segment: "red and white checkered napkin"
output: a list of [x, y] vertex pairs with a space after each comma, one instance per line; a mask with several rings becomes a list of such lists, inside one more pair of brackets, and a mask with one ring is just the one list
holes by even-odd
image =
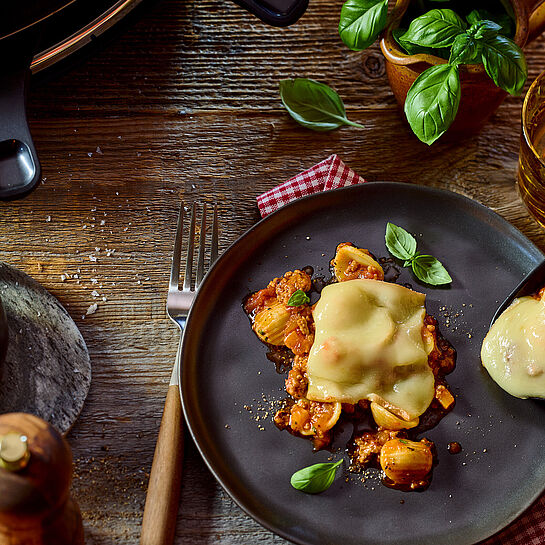
[[[298, 198], [318, 192], [362, 183], [366, 181], [344, 164], [337, 155], [332, 155], [326, 159], [256, 198], [261, 216], [264, 217], [280, 208], [284, 205]], [[542, 495], [527, 511], [508, 527], [493, 537], [481, 543], [481, 545], [545, 545], [545, 495]], [[498, 494], [502, 495], [502, 491], [498, 490]], [[474, 524], [480, 524], [477, 519]], [[511, 501], [507, 497], [505, 501]]]
[[315, 193], [357, 184], [366, 181], [344, 164], [336, 154], [331, 156], [307, 170], [300, 173], [278, 186], [257, 197], [258, 207], [262, 218], [295, 199]]

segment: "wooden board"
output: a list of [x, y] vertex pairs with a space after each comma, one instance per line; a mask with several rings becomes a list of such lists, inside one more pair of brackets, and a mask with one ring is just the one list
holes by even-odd
[[[366, 179], [402, 181], [454, 190], [495, 209], [545, 250], [545, 234], [527, 215], [517, 196], [514, 182], [519, 143], [521, 97], [509, 97], [481, 134], [459, 142], [439, 142], [430, 148], [418, 142], [406, 127], [390, 92], [378, 46], [358, 54], [344, 48], [336, 32], [341, 1], [312, 0], [308, 11], [297, 25], [283, 30], [267, 27], [228, 0], [165, 0], [104, 50], [64, 75], [34, 84], [29, 97], [31, 124], [43, 166], [43, 184], [24, 200], [0, 204], [0, 259], [31, 274], [61, 301], [81, 329], [92, 358], [93, 383], [81, 417], [69, 435], [76, 461], [75, 493], [84, 515], [87, 544], [137, 543], [147, 480], [166, 391], [177, 346], [177, 331], [165, 315], [165, 298], [179, 197], [221, 203], [221, 245], [223, 249], [259, 219], [254, 197], [334, 152]], [[176, 544], [278, 544], [284, 542], [249, 519], [216, 484], [188, 440]], [[310, 76], [336, 87], [346, 103], [349, 117], [366, 125], [364, 131], [346, 127], [329, 134], [312, 133], [296, 125], [281, 108], [277, 89], [280, 78]], [[542, 38], [526, 49], [532, 80], [545, 65], [545, 43]], [[91, 303], [98, 302], [98, 312], [82, 319]]]

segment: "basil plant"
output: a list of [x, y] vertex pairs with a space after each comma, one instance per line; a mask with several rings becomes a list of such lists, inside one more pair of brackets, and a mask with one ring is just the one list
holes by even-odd
[[[474, 9], [464, 20], [451, 9], [433, 9], [412, 20], [407, 30], [397, 29], [393, 36], [407, 54], [430, 53], [445, 59], [446, 63], [430, 67], [419, 75], [408, 91], [404, 110], [412, 130], [420, 140], [430, 145], [445, 133], [456, 117], [461, 95], [459, 68], [462, 64], [482, 64], [495, 85], [513, 95], [520, 94], [527, 78], [527, 67], [523, 52], [508, 36], [513, 30], [513, 21], [506, 12], [496, 16], [483, 9]], [[387, 0], [348, 0], [342, 7], [339, 26], [340, 39], [352, 50], [362, 50], [371, 45], [385, 27], [388, 5]]]

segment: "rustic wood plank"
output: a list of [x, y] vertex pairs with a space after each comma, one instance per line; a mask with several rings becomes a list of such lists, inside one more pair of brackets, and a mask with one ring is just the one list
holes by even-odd
[[[44, 182], [24, 200], [0, 204], [0, 259], [32, 275], [64, 303], [83, 333], [92, 356], [93, 382], [83, 414], [69, 436], [76, 460], [74, 490], [84, 515], [87, 544], [137, 543], [151, 459], [177, 342], [177, 332], [165, 316], [165, 295], [179, 198], [221, 201], [222, 250], [259, 219], [254, 197], [333, 153], [369, 180], [403, 181], [453, 190], [475, 199], [497, 211], [545, 250], [545, 234], [529, 217], [516, 194], [514, 176], [517, 162], [521, 97], [509, 97], [481, 134], [460, 142], [440, 142], [428, 149], [408, 131], [389, 89], [382, 58], [376, 45], [362, 54], [350, 52], [339, 41], [336, 28], [341, 1], [311, 0], [310, 9], [298, 24], [287, 29], [270, 29], [227, 0], [188, 2], [165, 0], [106, 48], [65, 74], [35, 81], [29, 98], [30, 120], [43, 167]], [[286, 543], [250, 519], [220, 489], [188, 439], [176, 544], [277, 544]], [[279, 106], [278, 79], [299, 75], [313, 77], [333, 85], [345, 100], [350, 116], [366, 125], [364, 130], [345, 128], [327, 135], [311, 133], [297, 126]], [[545, 63], [545, 45], [542, 38], [527, 48], [532, 78]], [[84, 316], [93, 301], [98, 303], [97, 313]]]

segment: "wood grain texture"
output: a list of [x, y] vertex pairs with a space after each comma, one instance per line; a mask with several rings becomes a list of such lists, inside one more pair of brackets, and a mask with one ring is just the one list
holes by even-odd
[[[259, 219], [254, 197], [335, 152], [366, 179], [401, 181], [454, 190], [491, 207], [545, 249], [545, 233], [531, 220], [517, 197], [514, 181], [519, 143], [521, 97], [509, 97], [481, 134], [460, 142], [439, 142], [430, 148], [418, 142], [399, 115], [384, 72], [384, 63], [376, 45], [363, 53], [350, 52], [339, 42], [336, 29], [341, 0], [312, 0], [308, 11], [298, 24], [284, 30], [267, 27], [228, 0], [163, 0], [106, 48], [65, 74], [34, 83], [29, 98], [30, 121], [43, 166], [43, 184], [23, 200], [0, 204], [0, 259], [29, 273], [60, 299], [80, 327], [92, 357], [93, 382], [83, 413], [68, 437], [76, 459], [75, 494], [81, 506], [88, 545], [138, 544], [147, 481], [179, 333], [168, 319], [164, 308], [179, 198], [221, 202], [221, 248], [225, 248]], [[191, 441], [187, 441], [175, 544], [277, 544], [286, 543], [247, 517], [214, 482]], [[281, 108], [277, 90], [279, 78], [310, 76], [334, 86], [344, 99], [349, 117], [366, 125], [364, 130], [344, 128], [329, 134], [312, 133], [296, 125]], [[532, 80], [545, 64], [545, 41], [540, 39], [526, 49]], [[93, 315], [85, 314], [94, 301], [99, 307]]]

